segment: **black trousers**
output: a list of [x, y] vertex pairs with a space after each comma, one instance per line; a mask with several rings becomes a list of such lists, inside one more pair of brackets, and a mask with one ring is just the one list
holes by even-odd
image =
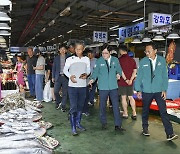
[[173, 130], [172, 125], [169, 119], [169, 117], [167, 113], [166, 107], [166, 103], [164, 99], [161, 96], [161, 92], [157, 92], [159, 93], [142, 93], [143, 108], [142, 115], [142, 125], [143, 129], [146, 128], [144, 129], [148, 128], [148, 124], [149, 110], [151, 104], [153, 99], [155, 99], [159, 108], [160, 115], [165, 129], [166, 135], [171, 135], [173, 134]]

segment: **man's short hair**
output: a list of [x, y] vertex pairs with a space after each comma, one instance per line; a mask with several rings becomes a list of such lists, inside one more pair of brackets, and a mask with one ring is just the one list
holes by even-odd
[[77, 45], [83, 45], [81, 46], [85, 47], [84, 42], [80, 41], [75, 43], [75, 49]]
[[118, 49], [123, 51], [128, 52], [128, 49], [126, 45], [120, 45], [119, 44]]
[[59, 46], [59, 49], [64, 47], [66, 50], [67, 48], [68, 47], [64, 44], [63, 44]]
[[33, 51], [33, 47], [31, 46], [30, 46], [27, 48]]
[[74, 49], [75, 45], [74, 43], [70, 43], [68, 46], [68, 48], [69, 48], [73, 47]]
[[37, 55], [38, 53], [42, 54], [42, 53], [37, 47], [34, 51], [34, 54]]
[[145, 44], [145, 48], [147, 46], [152, 46], [152, 47], [154, 50], [157, 49], [157, 44], [154, 42], [149, 42]]

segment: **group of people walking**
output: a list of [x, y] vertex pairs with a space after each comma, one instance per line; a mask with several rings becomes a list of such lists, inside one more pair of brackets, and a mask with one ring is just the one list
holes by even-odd
[[[128, 48], [124, 45], [119, 45], [118, 49], [121, 56], [118, 58], [111, 55], [113, 47], [105, 43], [102, 48], [102, 55], [99, 59], [94, 58], [92, 50], [86, 49], [82, 43], [76, 43], [75, 46], [71, 45], [69, 47], [69, 52], [67, 53], [66, 46], [62, 45], [59, 49], [59, 54], [54, 58], [51, 73], [52, 77], [51, 81], [54, 87], [54, 92], [56, 104], [56, 109], [60, 108], [64, 113], [66, 110], [66, 103], [69, 97], [70, 105], [70, 121], [73, 136], [78, 134], [77, 128], [81, 131], [85, 131], [86, 129], [81, 123], [82, 113], [88, 113], [88, 102], [92, 105], [94, 104], [94, 99], [96, 87], [98, 84], [98, 88], [100, 107], [100, 121], [102, 125], [102, 130], [107, 129], [106, 107], [108, 98], [111, 100], [113, 110], [115, 131], [126, 131], [122, 126], [122, 118], [127, 119], [130, 114], [127, 109], [129, 100], [132, 109], [131, 118], [136, 121], [137, 118], [135, 101], [133, 97], [134, 90], [136, 90], [138, 98], [142, 98], [143, 105], [142, 116], [142, 134], [146, 136], [150, 135], [148, 128], [149, 107], [153, 99], [155, 99], [158, 105], [160, 113], [167, 137], [167, 140], [172, 140], [178, 138], [178, 136], [174, 134], [173, 128], [168, 116], [166, 109], [166, 93], [168, 86], [168, 77], [167, 73], [166, 62], [164, 58], [157, 55], [157, 46], [153, 43], [146, 44], [145, 51], [146, 56], [140, 61], [138, 70], [137, 68], [135, 60], [128, 56]], [[45, 60], [40, 51], [36, 49], [35, 53], [38, 57], [34, 56], [32, 48], [28, 48], [28, 56], [25, 67], [26, 69], [30, 92], [31, 96], [36, 96], [37, 101], [43, 101], [43, 83], [45, 71]], [[120, 99], [122, 103], [123, 115], [120, 115], [119, 102]], [[21, 66], [17, 63], [17, 66], [20, 71]], [[62, 94], [60, 97], [60, 90], [62, 90]], [[85, 50], [87, 56], [84, 55]]]
[[[119, 59], [111, 55], [111, 46], [105, 44], [102, 49], [102, 55], [96, 62], [94, 68], [92, 72], [90, 70], [90, 62], [89, 58], [83, 55], [84, 48], [83, 44], [79, 43], [75, 47], [75, 54], [72, 56], [66, 59], [65, 65], [63, 71], [64, 75], [69, 78], [68, 87], [68, 91], [70, 103], [70, 119], [72, 131], [72, 135], [78, 135], [76, 127], [82, 131], [86, 130], [81, 124], [81, 119], [83, 108], [85, 102], [86, 96], [87, 78], [89, 77], [88, 85], [92, 87], [94, 82], [98, 81], [98, 85], [100, 104], [100, 120], [102, 125], [102, 129], [107, 129], [106, 109], [106, 105], [108, 97], [109, 97], [112, 103], [114, 116], [114, 120], [115, 130], [121, 132], [126, 130], [122, 126], [122, 119], [120, 118], [128, 118], [127, 105], [126, 97], [128, 96], [132, 109], [132, 113], [131, 118], [136, 121], [136, 115], [135, 102], [132, 96], [134, 88], [137, 92], [138, 98], [140, 98], [142, 93], [143, 108], [142, 119], [142, 127], [143, 129], [142, 134], [149, 137], [148, 124], [149, 108], [151, 103], [154, 98], [159, 106], [160, 113], [167, 137], [167, 141], [168, 140], [178, 139], [178, 136], [174, 134], [173, 129], [166, 110], [166, 105], [165, 101], [166, 97], [166, 93], [168, 86], [168, 78], [166, 64], [165, 59], [162, 57], [157, 55], [157, 46], [153, 43], [146, 44], [145, 51], [146, 57], [141, 60], [139, 65], [138, 74], [135, 61], [127, 55], [127, 48], [124, 44], [119, 46], [119, 51], [121, 55]], [[119, 106], [119, 93], [121, 96], [123, 109], [124, 111], [122, 117], [120, 115]], [[133, 87], [133, 82], [135, 79], [135, 84]]]

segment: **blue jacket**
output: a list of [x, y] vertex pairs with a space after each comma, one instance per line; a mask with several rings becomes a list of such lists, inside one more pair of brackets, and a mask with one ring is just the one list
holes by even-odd
[[143, 58], [140, 62], [136, 80], [135, 81], [135, 90], [138, 91], [148, 93], [154, 93], [159, 92], [166, 91], [168, 87], [168, 78], [167, 67], [166, 63], [165, 58], [162, 57], [157, 55], [156, 65], [155, 69], [153, 73], [154, 73], [154, 77], [155, 78], [151, 79], [151, 69], [150, 62], [148, 57]]
[[109, 67], [109, 72], [108, 69], [105, 59], [102, 57], [101, 57], [97, 60], [92, 74], [90, 78], [91, 79], [95, 80], [94, 81], [98, 78], [98, 86], [99, 90], [110, 90], [117, 89], [118, 87], [116, 75], [119, 74], [121, 75], [122, 74], [122, 70], [120, 66], [119, 61], [116, 57], [111, 56], [110, 66]]
[[[60, 55], [59, 55], [55, 57], [54, 60], [52, 68], [52, 78], [56, 79], [55, 80], [56, 82], [58, 78], [61, 70], [60, 69]], [[67, 59], [67, 55], [66, 54], [65, 59]], [[63, 73], [63, 70], [62, 71]]]

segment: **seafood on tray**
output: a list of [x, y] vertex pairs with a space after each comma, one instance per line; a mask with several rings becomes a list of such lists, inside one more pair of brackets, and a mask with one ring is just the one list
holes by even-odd
[[25, 101], [23, 97], [20, 97], [22, 96], [18, 93], [14, 93], [9, 95], [8, 95], [1, 101], [2, 102], [0, 103], [5, 105], [1, 108], [0, 113], [6, 112], [12, 109], [23, 108], [25, 108]]
[[2, 113], [0, 116], [0, 122], [3, 123], [11, 122], [24, 121], [36, 121], [42, 118], [42, 114], [41, 116], [38, 112], [31, 110], [27, 110], [20, 108], [19, 108], [15, 110], [10, 110], [7, 112]]
[[39, 127], [42, 127], [46, 129], [48, 129], [52, 127], [52, 124], [49, 122], [41, 121], [36, 122], [41, 126]]
[[[6, 134], [10, 133], [21, 134], [35, 134], [37, 136], [43, 136], [46, 132], [45, 128], [43, 128], [39, 127], [39, 128], [31, 126], [27, 127], [15, 127], [9, 126], [5, 124], [1, 126], [0, 129], [0, 134]], [[30, 129], [31, 128], [33, 129]]]
[[[22, 154], [26, 153], [31, 154], [36, 152], [37, 154], [37, 152], [40, 154], [44, 153], [42, 154], [48, 154], [52, 153], [52, 151], [46, 148], [38, 142], [39, 141], [34, 139], [32, 140], [28, 140], [12, 141], [5, 142], [2, 140], [0, 140], [0, 153], [6, 154], [11, 151], [10, 150], [14, 149], [15, 150], [11, 153], [14, 154]], [[38, 147], [39, 151], [35, 150], [36, 149], [37, 149]]]
[[52, 151], [46, 148], [40, 148], [34, 147], [30, 148], [24, 147], [26, 148], [21, 148], [7, 149], [0, 149], [0, 153], [5, 154], [52, 154]]
[[32, 101], [26, 100], [26, 102], [27, 104], [37, 108], [42, 108], [43, 106], [41, 102], [37, 101]]
[[40, 137], [37, 139], [41, 142], [40, 143], [46, 147], [51, 148], [49, 149], [53, 149], [59, 145], [59, 143], [56, 139], [49, 136], [44, 136], [46, 137]]

